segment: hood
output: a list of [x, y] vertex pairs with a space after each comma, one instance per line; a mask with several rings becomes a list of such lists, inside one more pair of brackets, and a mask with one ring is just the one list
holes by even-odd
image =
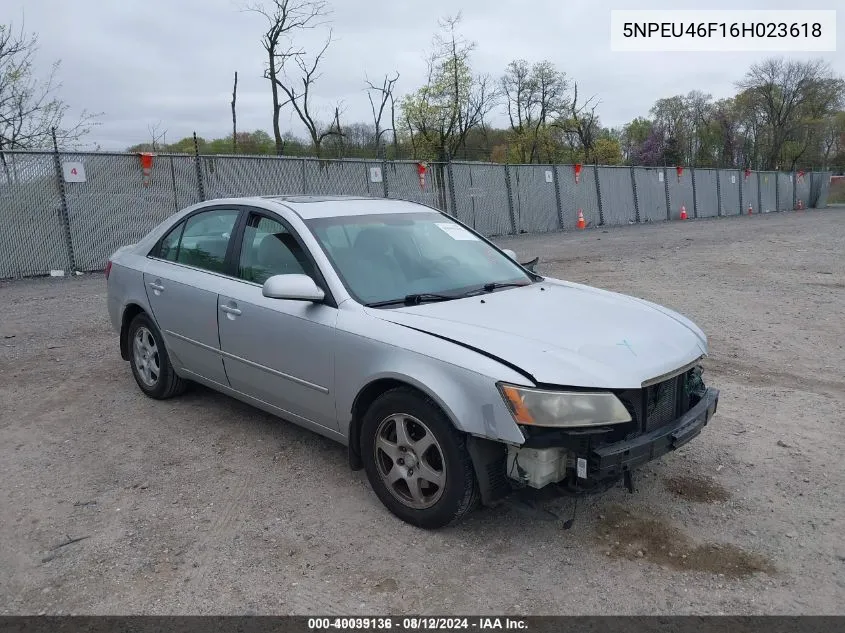
[[437, 336], [479, 351], [520, 369], [538, 383], [564, 386], [621, 389], [640, 388], [642, 383], [684, 367], [707, 353], [707, 338], [693, 323], [675, 312], [639, 299], [569, 282], [546, 279], [539, 283], [468, 298], [389, 310], [367, 308], [368, 313], [375, 317]]

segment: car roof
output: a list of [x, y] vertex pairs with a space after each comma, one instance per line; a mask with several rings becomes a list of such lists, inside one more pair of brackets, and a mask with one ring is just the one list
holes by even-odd
[[263, 199], [273, 201], [283, 205], [292, 210], [305, 220], [319, 218], [379, 214], [416, 213], [423, 212], [438, 212], [437, 210], [422, 204], [403, 200], [357, 196], [300, 196], [263, 196]]

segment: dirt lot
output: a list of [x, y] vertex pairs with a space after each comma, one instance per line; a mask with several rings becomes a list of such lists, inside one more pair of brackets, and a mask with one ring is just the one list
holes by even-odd
[[[502, 239], [524, 257], [540, 256], [544, 273], [640, 296], [676, 308], [698, 322], [710, 337], [712, 354], [704, 377], [723, 392], [717, 417], [698, 439], [640, 472], [633, 496], [620, 488], [578, 503], [573, 529], [524, 516], [508, 506], [482, 510], [460, 525], [430, 534], [395, 520], [373, 496], [362, 472], [349, 472], [343, 447], [199, 387], [177, 400], [158, 402], [145, 398], [136, 387], [107, 322], [103, 276], [0, 283], [0, 477], [0, 614], [247, 613], [810, 613], [845, 614], [845, 440], [842, 405], [845, 400], [845, 209], [816, 211]], [[551, 503], [564, 518], [572, 515], [571, 499]]]

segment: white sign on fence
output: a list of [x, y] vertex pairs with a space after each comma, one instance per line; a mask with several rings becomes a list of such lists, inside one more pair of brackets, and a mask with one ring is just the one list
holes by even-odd
[[737, 176], [733, 175], [731, 177], [731, 183], [734, 184], [736, 183], [736, 177]]
[[553, 172], [550, 170], [546, 170], [545, 173], [545, 180], [548, 184], [553, 182]]
[[376, 166], [370, 168], [370, 181], [374, 183], [381, 183], [383, 180], [381, 167]]
[[658, 172], [659, 182], [663, 182], [664, 180], [664, 175], [662, 171], [660, 171]]
[[62, 165], [63, 175], [65, 182], [86, 182], [85, 168], [82, 162], [64, 162]]

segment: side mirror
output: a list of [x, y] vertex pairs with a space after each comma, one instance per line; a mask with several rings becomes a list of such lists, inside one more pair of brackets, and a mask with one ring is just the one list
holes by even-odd
[[513, 250], [509, 249], [502, 249], [503, 253], [513, 260], [517, 262], [517, 255]]
[[272, 276], [263, 283], [262, 295], [269, 298], [316, 302], [322, 301], [325, 297], [324, 291], [320, 289], [311, 277], [303, 274], [282, 274]]
[[539, 257], [535, 257], [534, 259], [528, 262], [521, 263], [521, 267], [522, 266], [533, 273], [537, 274], [535, 268], [539, 261]]

